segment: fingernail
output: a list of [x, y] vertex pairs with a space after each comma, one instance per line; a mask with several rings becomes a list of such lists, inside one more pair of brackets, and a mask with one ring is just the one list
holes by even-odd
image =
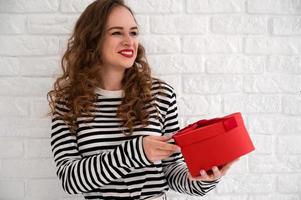
[[200, 173], [202, 175], [206, 174], [205, 173], [205, 170], [201, 170]]

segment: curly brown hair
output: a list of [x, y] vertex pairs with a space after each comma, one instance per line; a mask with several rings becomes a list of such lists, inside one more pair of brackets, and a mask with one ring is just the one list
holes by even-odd
[[[93, 108], [93, 104], [96, 100], [95, 88], [99, 86], [99, 72], [102, 61], [101, 56], [96, 52], [100, 52], [104, 38], [106, 22], [111, 11], [117, 6], [122, 6], [126, 8], [133, 14], [130, 8], [126, 6], [123, 0], [96, 0], [88, 6], [81, 15], [76, 23], [74, 30], [68, 41], [67, 48], [61, 60], [61, 65], [63, 72], [61, 76], [57, 78], [53, 85], [53, 89], [48, 92], [47, 97], [51, 110], [49, 114], [55, 114], [56, 110], [56, 106], [58, 102], [63, 102], [68, 109], [59, 117], [69, 126], [71, 133], [75, 134], [77, 128], [76, 119], [81, 115], [89, 116], [89, 121], [94, 119], [92, 112]], [[142, 45], [139, 43], [137, 56], [132, 67], [126, 69], [122, 82], [123, 89], [125, 95], [117, 111], [117, 115], [124, 123], [121, 125], [128, 128], [126, 135], [131, 135], [133, 131], [133, 127], [139, 122], [143, 127], [148, 125], [149, 113], [145, 110], [152, 100], [151, 89], [153, 80], [151, 76], [151, 71], [145, 56], [145, 51]]]

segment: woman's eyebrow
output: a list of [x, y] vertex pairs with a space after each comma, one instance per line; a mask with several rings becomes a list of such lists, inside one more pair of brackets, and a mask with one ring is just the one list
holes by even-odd
[[[120, 26], [114, 26], [116, 27], [111, 27], [107, 30], [109, 31], [113, 29], [116, 29], [123, 30], [124, 28]], [[137, 29], [139, 28], [136, 26], [135, 27], [131, 27], [130, 30]]]

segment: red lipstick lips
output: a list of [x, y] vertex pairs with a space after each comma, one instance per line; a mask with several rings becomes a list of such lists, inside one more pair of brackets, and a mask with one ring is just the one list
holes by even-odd
[[118, 52], [119, 53], [123, 56], [128, 58], [132, 58], [134, 54], [134, 51], [131, 49], [124, 49]]

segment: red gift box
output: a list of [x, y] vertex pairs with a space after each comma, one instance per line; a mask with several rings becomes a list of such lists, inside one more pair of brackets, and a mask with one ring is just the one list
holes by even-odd
[[193, 177], [199, 176], [201, 169], [208, 171], [214, 166], [218, 166], [220, 167], [254, 150], [254, 146], [245, 127], [241, 113], [234, 113], [221, 118], [216, 118], [208, 120], [201, 120], [187, 126], [176, 133], [173, 137], [176, 143], [180, 147], [186, 163], [190, 172]]

